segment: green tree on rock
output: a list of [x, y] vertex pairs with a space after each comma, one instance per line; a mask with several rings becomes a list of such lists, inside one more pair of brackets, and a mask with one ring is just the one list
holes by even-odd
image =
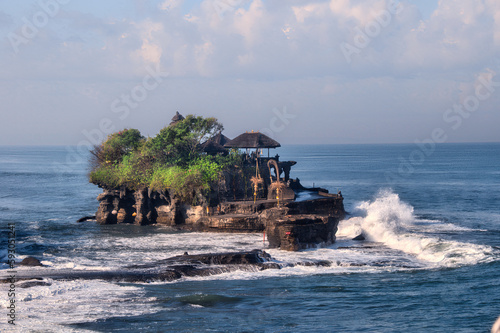
[[97, 165], [105, 163], [119, 163], [124, 156], [137, 149], [142, 145], [144, 138], [137, 129], [124, 129], [124, 130], [111, 134], [108, 137], [101, 145], [95, 146], [91, 153], [96, 160]]
[[164, 164], [185, 166], [200, 155], [198, 148], [201, 143], [211, 138], [223, 130], [223, 126], [218, 122], [216, 118], [204, 118], [199, 116], [189, 115], [186, 118], [172, 125], [166, 127], [161, 130], [158, 135], [148, 142], [149, 147], [155, 154], [157, 159], [161, 160]]
[[214, 118], [206, 118], [192, 115], [188, 116], [164, 128], [153, 138], [144, 138], [137, 129], [127, 129], [111, 134], [101, 145], [95, 146], [91, 152], [89, 181], [104, 188], [113, 189], [124, 187], [135, 190], [146, 187], [156, 190], [167, 190], [185, 202], [190, 202], [201, 193], [207, 196], [221, 178], [221, 172], [235, 167], [235, 161], [241, 161], [240, 157], [233, 154], [226, 156], [207, 156], [201, 152], [200, 144], [221, 132], [224, 127]]

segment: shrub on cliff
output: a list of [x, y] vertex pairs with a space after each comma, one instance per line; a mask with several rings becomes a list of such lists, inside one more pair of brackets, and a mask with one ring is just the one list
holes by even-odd
[[196, 194], [208, 189], [209, 189], [209, 184], [203, 181], [203, 175], [200, 170], [190, 169], [185, 169], [179, 166], [173, 166], [171, 167], [159, 167], [154, 171], [151, 183], [150, 188], [154, 190], [167, 190], [169, 191], [183, 202], [192, 203], [196, 197]]
[[122, 186], [135, 190], [141, 188], [149, 186], [152, 176], [154, 163], [150, 158], [142, 156], [139, 152], [135, 151], [123, 157], [121, 163], [117, 164], [116, 168], [116, 172], [119, 179], [118, 183]]
[[120, 182], [119, 175], [115, 166], [111, 165], [103, 165], [96, 168], [90, 172], [89, 177], [90, 182], [99, 186], [107, 188], [117, 188], [120, 186]]
[[213, 137], [224, 128], [215, 118], [206, 118], [189, 115], [186, 118], [162, 129], [159, 134], [152, 138], [144, 139], [138, 130], [128, 129], [112, 134], [100, 145], [95, 147], [90, 160], [91, 168], [89, 176], [90, 182], [106, 188], [118, 188], [122, 186], [135, 190], [141, 188], [148, 187], [155, 190], [167, 190], [184, 202], [191, 203], [196, 200], [198, 193], [207, 196], [221, 178], [222, 171], [238, 168], [241, 172], [242, 160], [241, 155], [236, 149], [226, 156], [219, 155], [215, 156], [204, 155], [200, 150], [200, 143]]
[[139, 147], [143, 144], [144, 138], [137, 129], [126, 129], [109, 135], [107, 139], [100, 145], [95, 146], [91, 153], [91, 169], [93, 170], [105, 164], [115, 164], [121, 162], [123, 157]]

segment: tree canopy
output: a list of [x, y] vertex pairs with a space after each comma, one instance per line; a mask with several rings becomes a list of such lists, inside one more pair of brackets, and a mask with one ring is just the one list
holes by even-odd
[[184, 201], [192, 201], [196, 191], [208, 192], [213, 185], [217, 182], [223, 169], [231, 168], [241, 162], [241, 156], [236, 150], [226, 156], [210, 156], [202, 153], [200, 147], [201, 143], [212, 138], [223, 130], [223, 126], [214, 118], [207, 118], [189, 115], [184, 119], [165, 127], [153, 138], [144, 138], [137, 129], [126, 129], [109, 135], [106, 140], [91, 151], [89, 181], [102, 187], [109, 188], [117, 188], [123, 186], [132, 189], [147, 187], [157, 190], [168, 190], [172, 192]]
[[161, 130], [157, 136], [153, 138], [149, 144], [149, 148], [153, 151], [157, 158], [162, 160], [162, 163], [176, 165], [186, 165], [192, 160], [198, 157], [200, 152], [197, 149], [201, 143], [213, 137], [223, 130], [223, 126], [214, 118], [204, 118], [199, 116], [189, 115], [186, 118], [172, 125], [166, 127]]

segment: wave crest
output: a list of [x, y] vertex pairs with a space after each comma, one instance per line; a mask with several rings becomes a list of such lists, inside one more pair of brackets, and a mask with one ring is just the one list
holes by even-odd
[[[337, 236], [353, 238], [362, 233], [366, 240], [383, 244], [387, 247], [415, 256], [418, 260], [438, 266], [454, 266], [468, 264], [475, 264], [481, 262], [495, 260], [491, 255], [493, 251], [492, 247], [442, 239], [425, 234], [423, 229], [418, 227], [426, 220], [418, 220], [414, 214], [414, 208], [400, 199], [399, 195], [389, 190], [379, 191], [374, 200], [362, 202], [357, 205], [354, 212], [356, 216], [341, 222]], [[448, 223], [438, 223], [441, 229], [451, 225]]]

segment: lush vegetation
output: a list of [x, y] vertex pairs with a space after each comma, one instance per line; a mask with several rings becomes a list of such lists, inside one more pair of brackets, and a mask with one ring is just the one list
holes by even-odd
[[215, 188], [222, 176], [222, 171], [241, 168], [241, 154], [236, 150], [225, 156], [219, 155], [214, 156], [203, 154], [200, 149], [200, 144], [222, 131], [223, 127], [215, 118], [206, 118], [189, 115], [185, 119], [164, 128], [154, 138], [144, 138], [137, 129], [127, 129], [111, 134], [101, 145], [95, 146], [91, 152], [89, 181], [105, 188], [118, 188], [122, 186], [132, 189], [137, 189], [146, 187], [156, 190], [167, 190], [185, 202], [192, 202], [195, 198], [197, 193], [208, 194], [211, 188]]

